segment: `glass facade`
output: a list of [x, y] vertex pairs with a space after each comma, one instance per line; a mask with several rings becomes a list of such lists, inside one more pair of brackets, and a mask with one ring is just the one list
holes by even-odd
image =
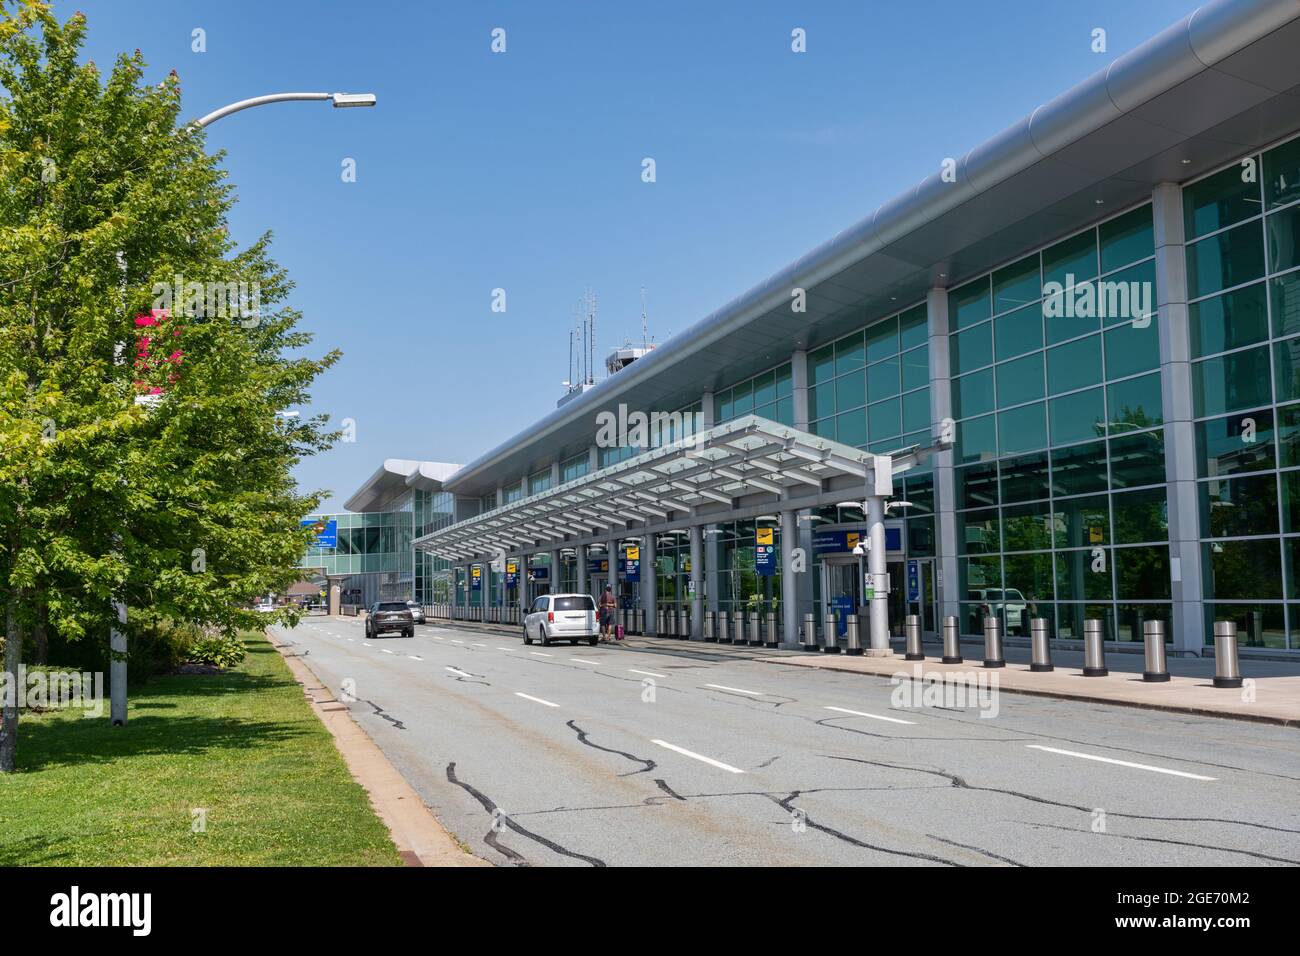
[[1300, 649], [1300, 377], [1300, 142], [1296, 139], [1185, 186], [1183, 191], [1192, 357], [1192, 381], [1202, 561], [1208, 644], [1216, 618], [1237, 621], [1239, 646]]
[[1002, 613], [1007, 633], [1026, 634], [1030, 617], [1051, 619], [1060, 638], [1080, 638], [1085, 617], [1104, 620], [1108, 640], [1141, 641], [1142, 621], [1156, 617], [1171, 624], [1171, 588], [1158, 323], [1154, 319], [1155, 271], [1152, 214], [1148, 203], [954, 289], [949, 300], [952, 411], [956, 426], [954, 481], [961, 623], [965, 633], [979, 633], [985, 613]]
[[[786, 425], [794, 425], [791, 364], [785, 364], [716, 392], [714, 396], [714, 415], [715, 425], [753, 414]], [[692, 407], [698, 413], [699, 405]]]

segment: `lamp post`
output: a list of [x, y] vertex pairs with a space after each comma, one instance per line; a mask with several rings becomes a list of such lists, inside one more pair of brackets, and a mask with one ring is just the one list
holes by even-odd
[[358, 94], [311, 92], [286, 92], [255, 97], [236, 102], [209, 113], [189, 124], [197, 128], [204, 128], [219, 119], [231, 114], [250, 108], [277, 102], [296, 101], [331, 101], [334, 108], [374, 107], [377, 101], [375, 94], [369, 93]]

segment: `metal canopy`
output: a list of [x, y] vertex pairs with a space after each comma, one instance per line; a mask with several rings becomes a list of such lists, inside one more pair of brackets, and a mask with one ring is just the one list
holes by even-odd
[[[866, 489], [880, 459], [890, 461], [891, 475], [905, 471], [931, 450], [910, 446], [887, 456], [876, 455], [756, 416], [749, 415], [691, 435], [561, 485], [417, 538], [415, 548], [452, 560], [548, 550], [571, 538], [585, 538], [665, 522], [670, 511], [694, 515], [699, 508], [720, 505], [734, 507], [736, 500], [762, 494], [780, 500], [812, 488], [814, 494], [827, 490], [824, 482], [840, 476], [859, 480]], [[707, 520], [718, 520], [716, 510], [711, 510]]]

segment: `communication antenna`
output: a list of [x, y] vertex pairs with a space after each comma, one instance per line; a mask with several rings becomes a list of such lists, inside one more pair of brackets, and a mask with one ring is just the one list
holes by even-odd
[[643, 349], [647, 348], [648, 344], [648, 316], [646, 302], [646, 291], [644, 285], [641, 288], [641, 310], [643, 341]]
[[590, 384], [594, 384], [594, 368], [597, 297], [593, 290], [588, 289], [587, 296], [589, 327], [588, 350], [588, 377], [586, 381]]

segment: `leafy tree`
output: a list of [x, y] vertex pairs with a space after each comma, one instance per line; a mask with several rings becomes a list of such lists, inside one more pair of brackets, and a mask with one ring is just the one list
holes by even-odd
[[[227, 234], [227, 214], [235, 199], [216, 156], [205, 153], [202, 133], [180, 123], [181, 90], [175, 74], [156, 86], [144, 84], [141, 54], [120, 55], [106, 77], [93, 63], [77, 61], [87, 26], [81, 13], [62, 23], [38, 0], [0, 0], [0, 594], [5, 622], [5, 673], [16, 674], [24, 636], [43, 627], [65, 639], [105, 641], [125, 603], [128, 637], [162, 617], [208, 626], [227, 634], [261, 622], [243, 606], [258, 594], [287, 589], [310, 536], [298, 520], [319, 505], [320, 494], [300, 492], [290, 475], [293, 465], [333, 441], [323, 418], [293, 419], [279, 413], [306, 401], [309, 384], [339, 356], [304, 357], [311, 336], [295, 329], [301, 315], [284, 304], [293, 285], [268, 254], [269, 235], [240, 250]], [[233, 283], [259, 293], [257, 315], [217, 302], [200, 291]], [[14, 768], [17, 710], [6, 706], [0, 745], [0, 771]]]

